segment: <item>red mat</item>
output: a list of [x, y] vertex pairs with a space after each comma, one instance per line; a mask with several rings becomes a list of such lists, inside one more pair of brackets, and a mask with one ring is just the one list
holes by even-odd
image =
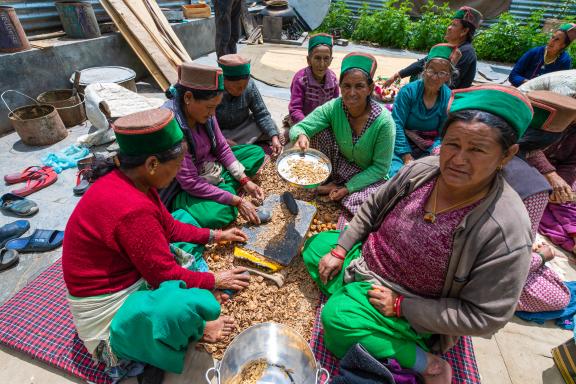
[[66, 298], [67, 292], [62, 274], [61, 261], [59, 260], [50, 267], [8, 301], [0, 307], [0, 343], [14, 349], [22, 352], [37, 360], [63, 370], [86, 381], [98, 384], [109, 384], [112, 380], [103, 372], [104, 364], [98, 365], [93, 363], [92, 358], [78, 338]]
[[[447, 353], [442, 356], [445, 360], [449, 362], [453, 370], [453, 384], [480, 384], [481, 382], [475, 358], [471, 337], [461, 337], [458, 343]], [[327, 298], [323, 294], [318, 306], [313, 330], [312, 339], [310, 343], [316, 358], [320, 365], [329, 371], [331, 377], [338, 375], [339, 369], [339, 361], [331, 352], [326, 349], [323, 339], [323, 333], [320, 316], [323, 305]]]

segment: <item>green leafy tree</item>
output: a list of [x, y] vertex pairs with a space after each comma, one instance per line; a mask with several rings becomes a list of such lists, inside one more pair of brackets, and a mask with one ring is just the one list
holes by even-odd
[[346, 38], [351, 38], [355, 25], [352, 13], [343, 0], [338, 0], [331, 3], [329, 12], [316, 32], [322, 32]]
[[446, 2], [441, 5], [437, 5], [433, 0], [429, 0], [421, 9], [421, 16], [417, 21], [413, 23], [409, 43], [409, 48], [414, 50], [427, 51], [434, 45], [444, 42], [444, 38], [447, 28], [451, 22], [453, 13]]

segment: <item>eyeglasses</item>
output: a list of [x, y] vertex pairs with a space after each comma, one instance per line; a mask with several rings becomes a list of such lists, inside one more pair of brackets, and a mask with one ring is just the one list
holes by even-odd
[[450, 76], [450, 73], [445, 71], [436, 72], [431, 69], [427, 69], [423, 72], [425, 72], [425, 74], [432, 78], [440, 79], [441, 78], [446, 78]]

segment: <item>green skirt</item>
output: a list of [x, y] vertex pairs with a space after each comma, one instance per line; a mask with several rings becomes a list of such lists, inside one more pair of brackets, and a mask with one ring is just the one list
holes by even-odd
[[342, 358], [351, 346], [357, 343], [362, 344], [371, 355], [378, 359], [387, 358], [395, 358], [401, 366], [409, 368], [414, 365], [416, 357], [416, 345], [428, 351], [425, 342], [430, 335], [417, 334], [405, 318], [387, 317], [380, 313], [369, 301], [368, 292], [371, 288], [372, 284], [365, 282], [344, 283], [344, 272], [347, 266], [355, 259], [361, 257], [361, 244], [357, 244], [348, 252], [342, 269], [339, 274], [325, 285], [319, 279], [318, 265], [322, 257], [328, 253], [336, 246], [340, 231], [329, 231], [318, 234], [307, 240], [304, 246], [303, 255], [304, 262], [312, 278], [329, 298], [323, 308], [321, 317], [324, 330], [324, 340], [327, 348], [338, 358]]
[[[174, 198], [172, 205], [173, 212], [179, 209], [187, 211], [198, 223], [200, 227], [213, 229], [222, 228], [230, 224], [237, 218], [238, 212], [237, 208], [231, 205], [221, 204], [215, 201], [192, 196], [186, 192], [182, 191]], [[247, 176], [251, 177], [255, 175], [264, 163], [265, 153], [261, 147], [254, 145], [247, 144], [230, 147], [237, 160], [245, 167], [245, 172]], [[224, 169], [221, 175], [223, 181], [217, 185], [219, 188], [235, 195], [237, 190], [240, 186], [239, 182], [232, 177], [228, 170]]]

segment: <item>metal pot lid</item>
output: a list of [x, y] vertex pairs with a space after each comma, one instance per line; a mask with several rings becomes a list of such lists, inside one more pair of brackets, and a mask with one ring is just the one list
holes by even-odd
[[[129, 68], [117, 66], [105, 66], [101, 67], [97, 67], [87, 68], [81, 71], [80, 81], [80, 85], [85, 86], [89, 84], [100, 82], [101, 83], [119, 83], [135, 79], [136, 75], [135, 71]], [[74, 83], [74, 74], [70, 78], [70, 82]]]
[[308, 31], [312, 31], [320, 26], [327, 15], [329, 11], [331, 0], [316, 0], [312, 1], [308, 0], [289, 0], [289, 4], [293, 7], [297, 14], [298, 19], [304, 23], [304, 25]]

